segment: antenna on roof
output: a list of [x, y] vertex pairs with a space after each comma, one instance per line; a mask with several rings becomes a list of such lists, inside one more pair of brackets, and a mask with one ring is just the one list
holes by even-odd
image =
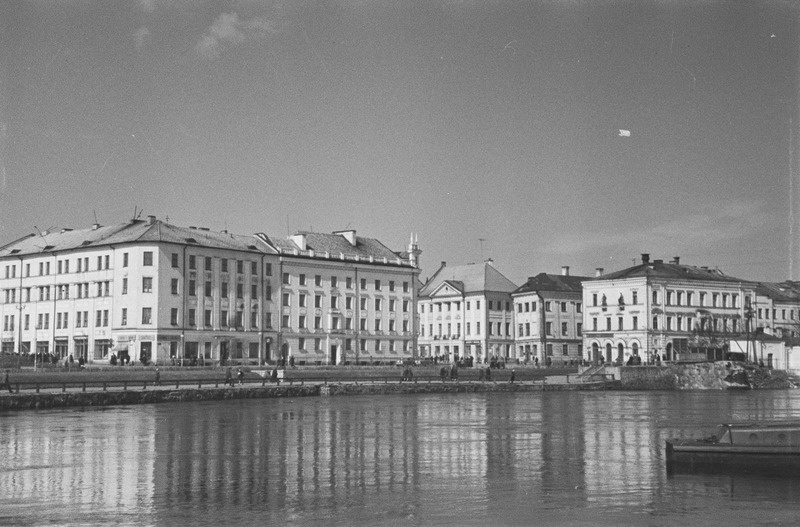
[[98, 222], [97, 218], [96, 209], [93, 209], [94, 223], [97, 224]]
[[138, 215], [135, 216], [135, 219], [139, 219], [139, 218], [142, 214], [143, 213], [143, 209], [139, 209], [139, 211]]
[[45, 244], [43, 248], [48, 246], [49, 245], [46, 239], [44, 234], [42, 232], [38, 227], [34, 225], [34, 227], [44, 242], [44, 244]]
[[480, 243], [480, 249], [481, 261], [485, 260], [484, 259], [483, 254], [483, 244], [486, 239], [484, 238], [478, 238], [478, 239]]
[[287, 236], [290, 236], [289, 221], [289, 214], [287, 214], [286, 217], [286, 222]]

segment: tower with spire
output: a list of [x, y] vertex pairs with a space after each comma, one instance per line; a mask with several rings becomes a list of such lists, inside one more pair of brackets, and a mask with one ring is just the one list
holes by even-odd
[[412, 232], [407, 250], [409, 261], [411, 262], [412, 266], [418, 269], [420, 268], [420, 256], [422, 252], [418, 245], [418, 240], [416, 235]]

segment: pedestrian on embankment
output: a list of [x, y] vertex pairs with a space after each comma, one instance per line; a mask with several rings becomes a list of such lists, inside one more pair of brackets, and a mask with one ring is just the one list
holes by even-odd
[[8, 388], [9, 393], [13, 393], [12, 387], [10, 381], [10, 370], [6, 368], [4, 375], [3, 382], [2, 386]]

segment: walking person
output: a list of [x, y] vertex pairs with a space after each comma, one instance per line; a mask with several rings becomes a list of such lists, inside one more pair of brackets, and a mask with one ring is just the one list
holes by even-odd
[[9, 393], [13, 393], [12, 387], [10, 381], [10, 370], [6, 369], [4, 374], [2, 386], [8, 388]]
[[509, 383], [512, 384], [515, 382], [515, 371], [516, 370], [512, 369], [510, 377]]
[[228, 385], [233, 386], [232, 373], [232, 371], [231, 367], [227, 367], [225, 377], [225, 383], [226, 387]]
[[154, 381], [154, 385], [156, 386], [160, 386], [160, 373], [159, 368], [156, 368], [155, 370]]
[[238, 370], [237, 375], [238, 381], [240, 386], [243, 385], [244, 373], [241, 367]]

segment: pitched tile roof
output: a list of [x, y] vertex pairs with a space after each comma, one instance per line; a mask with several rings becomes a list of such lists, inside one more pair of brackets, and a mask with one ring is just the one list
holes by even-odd
[[371, 258], [381, 263], [385, 258], [388, 263], [396, 263], [398, 259], [403, 258], [400, 254], [393, 251], [376, 239], [359, 236], [355, 236], [355, 245], [351, 244], [343, 234], [337, 233], [332, 234], [300, 231], [295, 235], [305, 237], [305, 250], [290, 238], [286, 239], [260, 234], [264, 241], [274, 247], [278, 252], [292, 254], [305, 254], [312, 250], [317, 257], [326, 253], [334, 257], [341, 255], [350, 258], [357, 257], [361, 260], [367, 260]]
[[655, 260], [596, 277], [589, 278], [590, 281], [613, 280], [644, 277], [648, 278], [727, 282], [732, 283], [750, 283], [751, 281], [728, 276], [717, 269], [712, 269], [673, 263], [666, 263], [660, 260]]
[[420, 291], [420, 296], [428, 296], [445, 281], [460, 289], [465, 294], [484, 291], [503, 292], [511, 293], [517, 286], [503, 275], [489, 262], [478, 264], [470, 264], [458, 266], [442, 266], [428, 281]]
[[541, 273], [533, 277], [528, 278], [527, 282], [515, 290], [514, 294], [540, 291], [541, 292], [563, 292], [582, 293], [582, 282], [589, 279], [590, 277]]
[[136, 220], [122, 224], [75, 230], [67, 229], [46, 233], [30, 235], [0, 248], [0, 257], [39, 254], [138, 242], [155, 242], [168, 243], [253, 252], [270, 253], [274, 254], [274, 250], [253, 235], [239, 235], [202, 229], [179, 227], [157, 220], [151, 223], [143, 220]]
[[787, 281], [782, 283], [760, 282], [756, 288], [756, 294], [766, 296], [774, 301], [788, 303], [796, 303], [800, 302], [800, 282], [795, 282]]

